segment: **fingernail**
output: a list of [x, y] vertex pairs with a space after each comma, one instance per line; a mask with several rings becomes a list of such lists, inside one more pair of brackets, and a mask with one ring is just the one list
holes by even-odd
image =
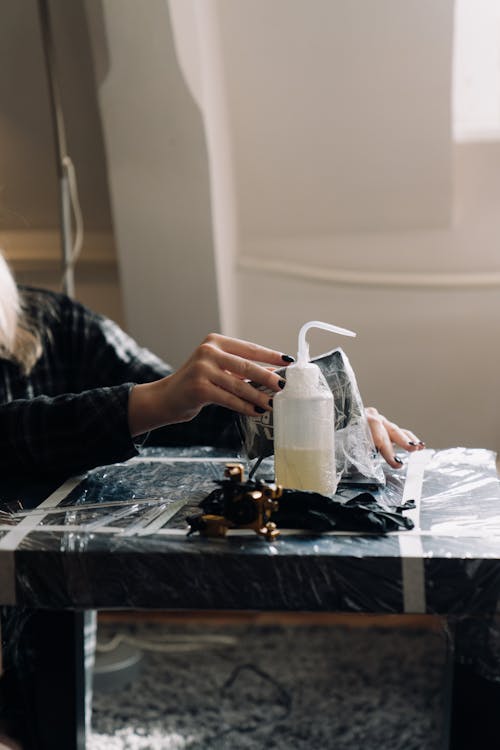
[[254, 408], [257, 413], [261, 414], [265, 413], [266, 410], [264, 408], [257, 406], [254, 407]]
[[289, 355], [283, 354], [282, 357], [281, 357], [284, 362], [289, 363], [293, 362], [295, 361], [294, 357], [293, 357]]
[[281, 389], [285, 388], [286, 382], [285, 380], [279, 380], [278, 384]]
[[269, 399], [268, 404], [270, 408], [273, 408], [273, 400], [271, 399]]
[[403, 462], [399, 457], [395, 456], [393, 457], [395, 462], [402, 465], [403, 463]]
[[408, 441], [408, 444], [412, 446], [416, 446], [418, 444], [413, 441]]
[[425, 445], [425, 442], [421, 441], [420, 440], [418, 444], [425, 447], [426, 443]]

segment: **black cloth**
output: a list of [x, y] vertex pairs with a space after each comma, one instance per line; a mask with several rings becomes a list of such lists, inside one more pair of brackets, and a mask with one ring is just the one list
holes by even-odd
[[[15, 362], [0, 358], [0, 472], [3, 477], [37, 476], [66, 476], [97, 466], [127, 459], [137, 454], [137, 446], [129, 433], [127, 412], [129, 393], [134, 384], [154, 381], [171, 373], [171, 367], [146, 349], [142, 348], [110, 320], [61, 294], [21, 286], [22, 301], [28, 315], [43, 336], [43, 354], [27, 376]], [[178, 445], [235, 445], [238, 439], [232, 413], [219, 407], [208, 407], [192, 422], [173, 425], [155, 431], [148, 437], [151, 444]]]
[[[411, 502], [389, 511], [381, 506], [372, 494], [364, 492], [346, 502], [342, 502], [316, 492], [284, 488], [277, 502], [277, 508], [271, 513], [270, 518], [279, 528], [299, 529], [317, 532], [340, 531], [365, 532], [385, 534], [390, 531], [413, 529], [414, 523], [407, 517], [403, 516], [402, 511], [415, 506]], [[216, 481], [219, 486], [198, 504], [204, 514], [222, 516], [236, 526], [244, 526], [255, 522], [258, 516], [257, 507], [252, 497], [254, 492], [266, 487], [259, 480], [255, 481], [249, 480], [243, 483], [228, 479]], [[204, 530], [205, 526], [203, 515], [189, 517], [190, 533]]]
[[343, 503], [315, 492], [300, 491], [284, 489], [279, 502], [279, 509], [272, 515], [272, 519], [280, 527], [312, 530], [317, 532], [336, 531], [353, 531], [379, 533], [413, 528], [413, 522], [407, 517], [403, 516], [399, 508], [391, 512], [379, 505], [376, 499], [371, 493], [365, 492]]

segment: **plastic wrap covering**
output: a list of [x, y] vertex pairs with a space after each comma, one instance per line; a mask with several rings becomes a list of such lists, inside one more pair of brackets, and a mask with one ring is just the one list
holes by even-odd
[[[371, 481], [384, 483], [384, 476], [381, 461], [375, 449], [365, 415], [361, 397], [353, 370], [347, 357], [342, 349], [338, 348], [311, 360], [321, 368], [334, 397], [335, 417], [335, 431], [337, 474], [341, 476], [364, 477]], [[273, 417], [271, 412], [267, 412], [261, 416], [249, 417], [238, 417], [246, 454], [250, 459], [269, 456], [273, 454]], [[286, 367], [276, 371], [286, 380]]]
[[[500, 589], [500, 492], [492, 452], [458, 448], [445, 451], [413, 453], [399, 472], [386, 467], [387, 484], [373, 491], [378, 503], [389, 510], [415, 499], [416, 509], [405, 511], [414, 523], [414, 529], [382, 535], [355, 533], [304, 533], [284, 530], [278, 540], [270, 544], [249, 531], [231, 530], [226, 539], [188, 538], [186, 518], [199, 511], [199, 502], [214, 489], [214, 479], [222, 478], [227, 458], [208, 449], [195, 452], [153, 449], [126, 463], [92, 470], [84, 477], [68, 481], [31, 511], [5, 505], [0, 518], [0, 593], [3, 602], [29, 606], [83, 608], [113, 607], [263, 609], [383, 612], [427, 612], [451, 615], [495, 613]], [[360, 493], [358, 488], [341, 485], [339, 497], [346, 499]], [[262, 477], [271, 478], [272, 458], [260, 467]]]
[[[382, 535], [355, 533], [305, 533], [284, 530], [281, 537], [270, 544], [251, 532], [230, 531], [225, 540], [188, 537], [186, 520], [223, 475], [227, 457], [211, 449], [147, 449], [142, 456], [123, 464], [100, 468], [65, 483], [31, 512], [12, 503], [4, 504], [0, 514], [0, 603], [50, 609], [110, 608], [303, 610], [385, 613], [422, 612], [445, 615], [457, 633], [457, 658], [478, 666], [486, 676], [500, 678], [500, 634], [496, 615], [500, 599], [500, 493], [493, 452], [458, 448], [436, 452], [425, 450], [405, 457], [405, 467], [398, 471], [385, 467], [386, 485], [373, 490], [379, 504], [391, 510], [414, 499], [416, 509], [407, 511], [414, 524], [414, 529]], [[359, 493], [359, 488], [341, 485], [339, 498], [347, 499]], [[260, 467], [261, 476], [271, 478], [273, 463], [269, 458]], [[18, 498], [24, 496], [20, 478]]]

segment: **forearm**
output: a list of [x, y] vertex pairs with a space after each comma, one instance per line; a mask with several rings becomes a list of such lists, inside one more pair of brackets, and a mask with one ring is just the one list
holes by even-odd
[[[290, 362], [292, 358], [276, 351], [260, 347], [251, 343], [210, 333], [178, 371], [151, 383], [136, 385], [130, 395], [128, 416], [130, 432], [135, 436], [162, 426], [192, 421], [206, 406], [213, 404], [250, 417], [272, 409], [272, 399], [270, 395], [284, 387], [285, 381], [270, 368], [262, 366], [255, 361], [266, 362], [275, 366]], [[259, 390], [253, 384], [263, 386]]]
[[[172, 417], [169, 413], [168, 404], [168, 397], [166, 393], [168, 387], [166, 383], [161, 380], [158, 381], [136, 385], [130, 391], [128, 402], [128, 423], [131, 436], [135, 437], [143, 434], [172, 422]], [[165, 396], [167, 396], [167, 401], [165, 404]]]
[[186, 397], [185, 388], [179, 388], [178, 381], [184, 382], [178, 375], [165, 377], [155, 381], [136, 385], [130, 391], [128, 403], [128, 423], [131, 436], [135, 437], [160, 427], [177, 423], [190, 421], [198, 414], [203, 405], [191, 397], [191, 393]]
[[129, 427], [131, 433], [134, 437], [148, 432], [147, 445], [176, 446], [205, 445], [228, 448], [235, 450], [241, 446], [241, 440], [234, 412], [219, 406], [207, 405], [192, 419], [187, 421], [171, 421], [165, 425], [166, 413], [158, 402], [164, 395], [161, 385], [147, 384], [133, 387], [129, 399]]

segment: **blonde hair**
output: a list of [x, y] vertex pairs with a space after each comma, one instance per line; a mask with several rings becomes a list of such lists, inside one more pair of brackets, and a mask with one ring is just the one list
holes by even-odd
[[0, 357], [17, 363], [25, 374], [29, 374], [42, 352], [42, 346], [40, 334], [23, 305], [20, 293], [12, 273], [4, 257], [0, 251]]

